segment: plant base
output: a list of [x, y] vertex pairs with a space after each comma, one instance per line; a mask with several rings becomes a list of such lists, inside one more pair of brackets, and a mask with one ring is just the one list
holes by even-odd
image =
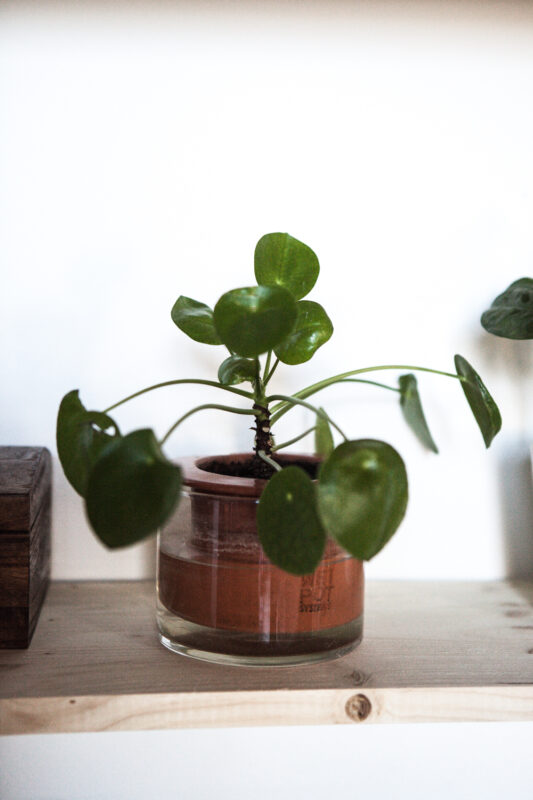
[[176, 616], [158, 603], [157, 616], [160, 641], [165, 647], [174, 652], [205, 661], [240, 666], [287, 666], [307, 664], [333, 659], [345, 655], [357, 646], [362, 639], [363, 621], [362, 616], [338, 627], [302, 634], [256, 634], [227, 631], [196, 624]]
[[[267, 481], [212, 473], [202, 468], [203, 460], [190, 460], [183, 465], [186, 486], [177, 511], [158, 534], [157, 619], [162, 644], [172, 651], [213, 662], [247, 665], [284, 665], [310, 663], [343, 655], [355, 647], [362, 638], [364, 577], [363, 564], [349, 555], [332, 540], [328, 539], [322, 560], [312, 574], [299, 576], [286, 573], [271, 563], [262, 550], [256, 528], [257, 502]], [[230, 457], [232, 461], [250, 457], [237, 454]], [[317, 458], [306, 456], [307, 463], [316, 464]]]

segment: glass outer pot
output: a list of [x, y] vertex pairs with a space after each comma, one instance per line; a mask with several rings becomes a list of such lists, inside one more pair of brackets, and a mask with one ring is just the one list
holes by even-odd
[[[256, 510], [259, 496], [268, 481], [222, 475], [207, 471], [211, 462], [248, 461], [251, 453], [180, 459], [184, 481], [183, 495], [177, 510], [158, 535], [157, 582], [157, 621], [161, 643], [172, 651], [209, 661], [239, 665], [283, 665], [310, 663], [343, 655], [356, 646], [362, 638], [364, 575], [362, 562], [352, 557], [332, 540], [328, 539], [323, 559], [312, 575], [292, 576], [271, 564], [261, 548], [256, 529]], [[316, 455], [279, 455], [279, 463], [318, 462]]]

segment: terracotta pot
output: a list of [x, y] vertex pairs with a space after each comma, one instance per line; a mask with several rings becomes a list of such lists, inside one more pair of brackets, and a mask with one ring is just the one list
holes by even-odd
[[[158, 549], [158, 622], [162, 644], [173, 650], [209, 660], [249, 664], [276, 664], [299, 663], [338, 656], [353, 648], [361, 639], [364, 583], [362, 563], [350, 556], [329, 538], [323, 559], [313, 574], [301, 577], [288, 574], [271, 564], [261, 548], [255, 522], [257, 503], [267, 481], [216, 474], [207, 470], [211, 461], [245, 461], [251, 453], [201, 458], [188, 458], [181, 461], [186, 489], [176, 515], [160, 533]], [[318, 463], [316, 456], [290, 455], [278, 456], [281, 463]]]

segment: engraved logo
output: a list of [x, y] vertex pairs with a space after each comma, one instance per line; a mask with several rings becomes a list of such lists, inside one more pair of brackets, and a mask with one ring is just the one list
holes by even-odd
[[330, 567], [317, 570], [314, 574], [303, 576], [300, 594], [299, 613], [319, 613], [331, 610], [331, 598], [334, 587], [332, 580], [332, 571]]

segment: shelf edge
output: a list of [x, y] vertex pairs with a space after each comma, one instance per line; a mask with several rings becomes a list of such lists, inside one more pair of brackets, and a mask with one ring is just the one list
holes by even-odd
[[368, 689], [358, 692], [348, 689], [306, 690], [288, 690], [135, 694], [118, 696], [103, 695], [30, 698], [12, 698], [0, 700], [0, 735], [178, 729], [193, 728], [379, 723], [533, 721], [533, 684], [478, 687], [400, 688]]

